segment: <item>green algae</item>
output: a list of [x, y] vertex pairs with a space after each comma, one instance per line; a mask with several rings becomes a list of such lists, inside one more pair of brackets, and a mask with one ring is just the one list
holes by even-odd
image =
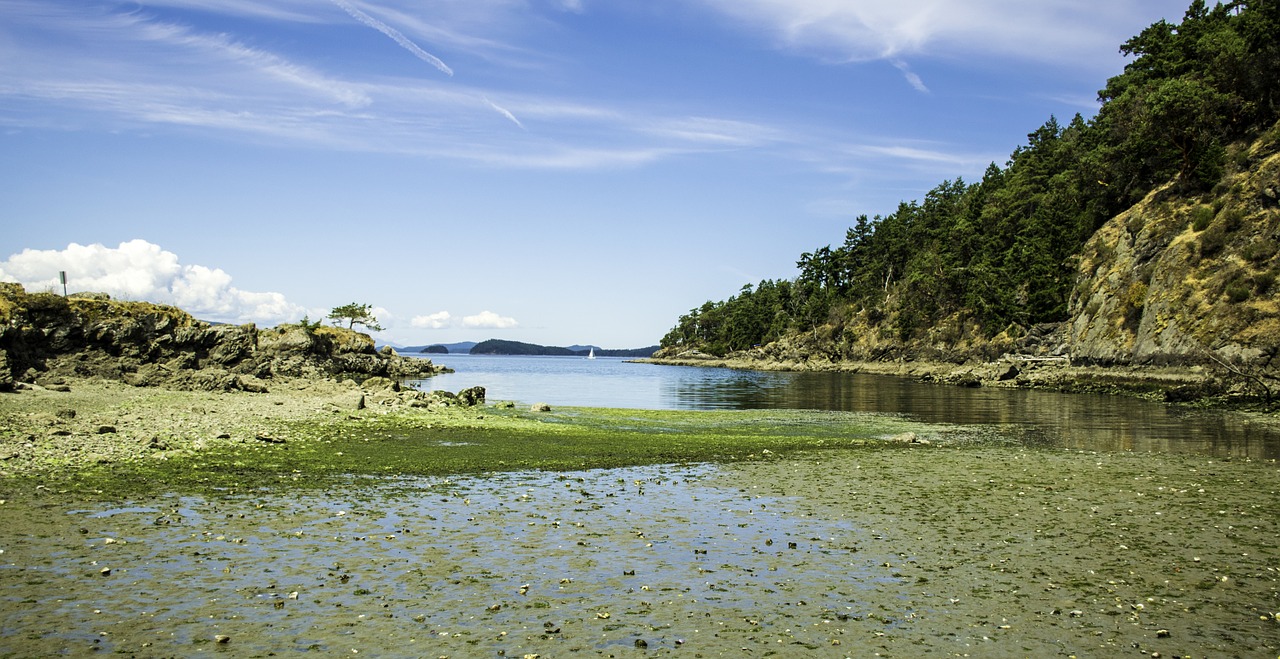
[[228, 489], [316, 485], [338, 476], [419, 476], [535, 470], [559, 471], [630, 466], [776, 459], [790, 455], [884, 442], [908, 430], [929, 441], [959, 441], [977, 430], [939, 425], [929, 426], [892, 415], [787, 410], [721, 411], [656, 411], [592, 408], [561, 408], [551, 412], [534, 412], [512, 408], [494, 407], [427, 411], [413, 408], [336, 414], [283, 422], [260, 436], [209, 445], [199, 450], [173, 452], [150, 459], [104, 464], [58, 476], [41, 476], [59, 481], [54, 487], [71, 490], [128, 492], [171, 488]]

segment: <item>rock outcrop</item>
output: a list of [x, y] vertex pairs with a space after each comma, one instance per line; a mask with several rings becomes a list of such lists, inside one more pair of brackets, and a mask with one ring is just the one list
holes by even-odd
[[1054, 389], [1159, 393], [1173, 401], [1239, 393], [1271, 400], [1280, 394], [1280, 205], [1280, 128], [1279, 124], [1252, 145], [1233, 145], [1231, 169], [1210, 194], [1187, 196], [1170, 183], [1104, 224], [1074, 258], [1075, 284], [1065, 321], [1024, 327], [1011, 325], [996, 332], [976, 325], [962, 312], [940, 320], [921, 337], [904, 340], [893, 330], [899, 292], [888, 286], [884, 309], [839, 309], [829, 322], [811, 331], [792, 334], [772, 343], [721, 357], [683, 347], [660, 350], [654, 360], [663, 363], [696, 364], [787, 370], [852, 370], [899, 374], [962, 385], [1042, 386]]
[[[989, 338], [958, 315], [940, 321], [921, 339], [903, 341], [891, 330], [889, 321], [862, 311], [843, 319], [730, 357], [799, 365], [829, 362], [931, 361], [949, 363], [993, 361], [1007, 355], [1040, 359], [1059, 358], [1080, 365], [1119, 366], [1198, 366], [1220, 361], [1256, 369], [1280, 368], [1280, 200], [1280, 143], [1274, 140], [1255, 143], [1250, 155], [1258, 164], [1226, 178], [1209, 203], [1176, 195], [1168, 185], [1103, 225], [1084, 246], [1076, 266], [1076, 281], [1066, 322], [1009, 327]], [[666, 360], [716, 359], [693, 351], [663, 350], [656, 357]]]
[[1106, 364], [1195, 364], [1213, 359], [1268, 368], [1280, 348], [1280, 242], [1280, 207], [1275, 192], [1280, 183], [1280, 144], [1275, 139], [1259, 141], [1243, 156], [1258, 164], [1223, 179], [1209, 204], [1178, 197], [1167, 188], [1155, 191], [1137, 205], [1108, 222], [1086, 244], [1081, 256], [1066, 338], [1073, 361]]
[[176, 307], [140, 302], [115, 301], [102, 294], [63, 296], [50, 293], [28, 293], [18, 284], [0, 283], [0, 390], [13, 387], [15, 382], [56, 383], [67, 378], [95, 378], [125, 381], [138, 386], [167, 386], [182, 389], [264, 391], [268, 380], [278, 377], [351, 377], [360, 381], [374, 376], [397, 379], [424, 377], [442, 371], [428, 360], [402, 357], [391, 350], [377, 351], [371, 337], [344, 328], [289, 324], [262, 330], [253, 325], [215, 325], [198, 320]]

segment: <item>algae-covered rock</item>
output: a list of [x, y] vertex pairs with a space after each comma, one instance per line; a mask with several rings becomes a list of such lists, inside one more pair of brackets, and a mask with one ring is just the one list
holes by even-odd
[[481, 405], [485, 403], [486, 391], [484, 387], [480, 386], [476, 386], [469, 388], [458, 391], [457, 398], [460, 404], [468, 407], [477, 405]]

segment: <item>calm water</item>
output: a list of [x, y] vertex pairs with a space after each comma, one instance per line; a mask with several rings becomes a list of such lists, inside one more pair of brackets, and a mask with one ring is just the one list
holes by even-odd
[[455, 391], [472, 386], [485, 386], [489, 401], [510, 400], [526, 404], [545, 402], [552, 405], [664, 409], [810, 409], [901, 414], [929, 423], [997, 424], [1029, 443], [1095, 450], [1198, 452], [1212, 455], [1280, 459], [1280, 424], [1261, 423], [1244, 415], [1172, 407], [1125, 397], [987, 388], [975, 389], [919, 383], [908, 378], [846, 373], [783, 373], [629, 363], [617, 358], [439, 355], [432, 359], [457, 371], [421, 382], [421, 388]]

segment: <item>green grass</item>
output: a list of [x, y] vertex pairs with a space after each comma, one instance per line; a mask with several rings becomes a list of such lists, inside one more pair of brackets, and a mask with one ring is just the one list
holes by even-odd
[[921, 424], [886, 415], [806, 411], [655, 411], [566, 407], [547, 414], [513, 409], [487, 408], [426, 412], [415, 410], [362, 414], [284, 425], [278, 435], [285, 443], [246, 440], [175, 455], [166, 460], [138, 461], [107, 465], [67, 476], [63, 489], [123, 492], [162, 489], [249, 489], [262, 487], [322, 485], [329, 477], [361, 476], [436, 475], [526, 470], [560, 471], [667, 463], [714, 462], [777, 458], [788, 454], [865, 445], [908, 430], [922, 433]]

